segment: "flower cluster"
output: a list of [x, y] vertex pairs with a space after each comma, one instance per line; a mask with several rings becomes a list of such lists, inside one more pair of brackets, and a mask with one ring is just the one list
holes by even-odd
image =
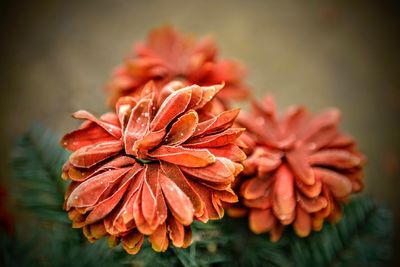
[[63, 178], [71, 181], [65, 196], [65, 208], [75, 228], [82, 228], [85, 236], [92, 242], [108, 236], [110, 246], [120, 243], [128, 253], [135, 254], [139, 251], [146, 235], [155, 251], [165, 251], [171, 242], [174, 246], [184, 248], [190, 245], [192, 238], [190, 225], [195, 220], [205, 222], [222, 218], [226, 207], [232, 217], [248, 215], [250, 229], [255, 233], [271, 232], [271, 240], [278, 240], [285, 226], [292, 225], [297, 235], [303, 237], [321, 229], [325, 220], [334, 223], [341, 218], [341, 206], [352, 194], [363, 189], [362, 170], [365, 160], [356, 148], [354, 139], [338, 130], [340, 111], [333, 109], [314, 115], [302, 107], [290, 107], [283, 116], [278, 117], [273, 99], [269, 96], [261, 102], [253, 102], [252, 113], [239, 113], [239, 109], [228, 109], [230, 101], [244, 98], [248, 91], [243, 79], [244, 73], [243, 67], [234, 61], [218, 59], [216, 44], [209, 37], [199, 41], [181, 34], [169, 26], [151, 32], [146, 43], [136, 45], [136, 53], [118, 68], [109, 84], [109, 102], [116, 108], [98, 118], [85, 111], [77, 111], [73, 116], [84, 121], [78, 129], [64, 136], [60, 144], [73, 153], [63, 167]]
[[216, 84], [225, 83], [224, 89], [216, 96], [224, 103], [233, 99], [237, 100], [245, 98], [248, 94], [248, 87], [242, 81], [245, 75], [244, 67], [236, 61], [218, 58], [218, 53], [216, 44], [211, 38], [207, 38], [197, 41], [192, 37], [183, 35], [170, 26], [153, 30], [148, 37], [147, 42], [135, 45], [135, 53], [127, 58], [121, 66], [117, 68], [107, 88], [109, 95], [108, 102], [112, 107], [121, 96], [134, 96], [140, 93], [141, 89], [148, 81], [153, 80], [160, 88], [169, 82], [175, 80], [183, 81], [187, 85], [198, 84], [196, 85], [208, 86]]
[[120, 98], [116, 105], [116, 113], [106, 113], [98, 119], [87, 111], [79, 111], [74, 114], [75, 118], [85, 120], [79, 129], [64, 136], [61, 142], [63, 146], [73, 152], [63, 169], [63, 178], [72, 180], [66, 195], [65, 207], [75, 228], [81, 228], [88, 239], [94, 241], [105, 236], [110, 236], [110, 242], [114, 243], [121, 240], [124, 248], [129, 253], [136, 254], [143, 243], [144, 235], [148, 236], [155, 251], [166, 251], [170, 239], [175, 247], [187, 247], [191, 242], [190, 224], [195, 219], [205, 222], [210, 219], [220, 219], [224, 213], [222, 206], [223, 202], [236, 202], [237, 197], [230, 187], [235, 177], [244, 168], [238, 163], [244, 159], [245, 155], [234, 142], [244, 130], [231, 127], [239, 111], [235, 109], [226, 111], [216, 116], [209, 115], [201, 110], [218, 92], [223, 86], [202, 87], [195, 85], [184, 87], [174, 86], [176, 90], [171, 92], [171, 86], [167, 86], [160, 90], [150, 83], [144, 88], [142, 97], [136, 99], [131, 97]]
[[341, 216], [340, 203], [347, 201], [351, 193], [358, 192], [363, 189], [362, 174], [362, 167], [365, 161], [363, 155], [357, 152], [353, 138], [340, 132], [337, 128], [339, 121], [340, 112], [336, 109], [330, 109], [316, 115], [311, 114], [303, 107], [290, 107], [280, 119], [276, 113], [275, 103], [271, 97], [266, 97], [262, 103], [254, 102], [253, 107], [253, 112], [249, 114], [242, 113], [238, 122], [248, 130], [242, 140], [248, 144], [247, 152], [248, 158], [244, 162], [245, 171], [241, 174], [238, 192], [242, 198], [241, 205], [233, 206], [229, 212], [232, 216], [239, 216], [249, 212], [249, 228], [255, 233], [271, 232], [271, 240], [278, 240], [285, 225], [292, 224], [297, 235], [302, 237], [310, 235], [311, 230], [320, 231], [326, 218], [333, 223], [337, 222]]

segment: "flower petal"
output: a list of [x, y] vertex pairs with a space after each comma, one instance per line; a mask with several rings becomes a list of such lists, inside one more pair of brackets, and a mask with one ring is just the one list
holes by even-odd
[[225, 111], [221, 113], [209, 120], [201, 122], [197, 126], [194, 136], [197, 136], [205, 134], [211, 134], [217, 132], [223, 131], [232, 126], [233, 123], [240, 111], [240, 109], [233, 109], [231, 110]]
[[190, 88], [184, 88], [174, 92], [170, 95], [167, 98], [160, 107], [151, 124], [151, 130], [156, 131], [160, 130], [166, 127], [172, 120], [185, 111], [190, 101], [192, 89]]
[[336, 128], [337, 124], [339, 123], [340, 117], [340, 112], [338, 109], [332, 108], [320, 113], [312, 118], [310, 122], [303, 129], [303, 131], [300, 137], [300, 139], [305, 141], [314, 139], [316, 135], [320, 135], [321, 134], [321, 130], [328, 128]]
[[246, 159], [246, 155], [237, 145], [233, 144], [228, 144], [228, 145], [217, 147], [211, 147], [206, 149], [212, 154], [218, 157], [224, 157], [229, 159], [232, 161], [237, 162], [241, 162]]
[[350, 194], [352, 190], [352, 184], [350, 180], [345, 176], [333, 171], [327, 169], [321, 168], [314, 168], [314, 173], [315, 171], [316, 176], [318, 176], [325, 185], [327, 185], [334, 196], [340, 198], [344, 197]]
[[319, 196], [311, 199], [303, 196], [299, 195], [298, 200], [299, 203], [302, 208], [303, 209], [307, 212], [310, 213], [314, 213], [319, 211], [327, 207], [328, 203], [328, 201], [323, 196]]
[[195, 130], [196, 126], [198, 122], [198, 116], [196, 112], [193, 110], [191, 110], [186, 113], [178, 118], [178, 119], [171, 127], [165, 139], [166, 144], [167, 144], [171, 146], [175, 145], [179, 145], [183, 143], [192, 136]]
[[184, 226], [172, 216], [171, 215], [168, 219], [168, 229], [170, 238], [172, 242], [175, 247], [182, 247], [184, 243], [185, 231]]
[[169, 241], [167, 237], [167, 231], [166, 226], [167, 225], [163, 224], [156, 229], [154, 233], [150, 235], [148, 239], [152, 245], [153, 250], [154, 250], [157, 252], [163, 252], [167, 250]]
[[132, 110], [129, 120], [124, 133], [125, 152], [132, 155], [137, 155], [136, 151], [133, 149], [135, 141], [142, 139], [149, 129], [152, 107], [153, 103], [151, 99], [141, 99]]
[[189, 225], [193, 220], [193, 215], [194, 211], [193, 206], [188, 196], [170, 179], [163, 174], [161, 172], [159, 177], [160, 177], [159, 181], [164, 195], [169, 208], [176, 219], [184, 225]]
[[271, 210], [272, 209], [251, 209], [249, 216], [249, 226], [252, 231], [257, 234], [264, 233], [270, 231], [274, 225], [276, 220]]
[[122, 198], [128, 187], [131, 181], [132, 175], [134, 175], [135, 174], [130, 174], [128, 179], [121, 185], [119, 189], [114, 192], [111, 196], [102, 201], [91, 211], [86, 219], [86, 224], [90, 224], [95, 222], [103, 218], [112, 211]]
[[216, 134], [203, 137], [200, 137], [194, 138], [190, 140], [186, 143], [184, 145], [185, 147], [198, 148], [216, 147], [234, 143], [235, 140], [243, 133], [245, 129], [243, 128], [229, 128], [223, 132]]
[[116, 111], [118, 115], [119, 123], [120, 123], [122, 132], [125, 132], [125, 129], [128, 123], [132, 109], [136, 106], [137, 103], [133, 97], [127, 96], [128, 97], [123, 97], [119, 98], [117, 103], [116, 104]]
[[233, 182], [234, 178], [233, 172], [231, 168], [228, 163], [229, 159], [220, 158], [216, 158], [216, 162], [206, 167], [198, 168], [189, 168], [182, 166], [181, 170], [186, 173], [205, 182], [216, 183], [220, 183]]
[[339, 169], [349, 169], [361, 165], [361, 159], [349, 151], [341, 149], [326, 149], [314, 153], [308, 157], [308, 160], [311, 165], [326, 166], [333, 167]]
[[154, 225], [153, 223], [155, 220], [157, 208], [157, 191], [160, 190], [158, 182], [158, 167], [150, 164], [145, 166], [145, 173], [143, 186], [142, 193], [142, 203], [141, 207], [143, 215], [148, 225], [152, 228], [156, 229], [158, 225]]
[[266, 194], [266, 189], [267, 191], [270, 187], [272, 183], [272, 179], [270, 179], [263, 177], [255, 177], [250, 179], [249, 179], [244, 182], [241, 187], [240, 190], [241, 195], [246, 199], [250, 200], [259, 198]]
[[164, 145], [153, 151], [149, 154], [150, 156], [167, 162], [176, 164], [181, 166], [190, 167], [204, 167], [209, 165], [215, 162], [215, 158], [208, 150], [204, 149], [192, 149], [180, 147], [168, 146]]
[[164, 162], [161, 162], [161, 167], [165, 175], [175, 183], [185, 194], [185, 195], [189, 197], [194, 209], [194, 215], [197, 216], [201, 216], [204, 212], [204, 204], [202, 200], [198, 194], [193, 188], [181, 171], [176, 165]]
[[123, 148], [123, 143], [120, 141], [107, 141], [109, 142], [104, 142], [86, 146], [81, 148], [77, 150], [71, 154], [69, 159], [70, 163], [76, 167], [88, 168], [106, 159], [119, 153]]
[[97, 203], [104, 192], [120, 180], [131, 168], [120, 168], [122, 169], [110, 170], [111, 171], [101, 173], [93, 178], [81, 183], [73, 190], [68, 198], [66, 207], [68, 209], [72, 207], [80, 208], [89, 207], [93, 207]]
[[311, 218], [310, 214], [305, 211], [300, 207], [298, 206], [296, 210], [296, 218], [293, 224], [293, 227], [297, 235], [301, 237], [305, 237], [309, 235], [311, 231], [312, 224], [311, 223]]
[[315, 182], [315, 178], [314, 173], [312, 169], [307, 160], [307, 156], [306, 151], [301, 149], [297, 149], [286, 153], [286, 157], [288, 162], [289, 162], [291, 170], [292, 170], [296, 178], [301, 180], [304, 184], [309, 185], [313, 185]]
[[144, 239], [144, 235], [139, 232], [135, 230], [133, 231], [132, 231], [128, 234], [122, 237], [122, 245], [125, 251], [130, 254], [134, 255], [138, 253], [143, 243]]
[[60, 142], [63, 147], [71, 151], [75, 151], [83, 147], [97, 143], [106, 142], [115, 140], [117, 139], [101, 127], [94, 123], [90, 123], [85, 127], [81, 129], [76, 130], [64, 135]]
[[120, 127], [117, 126], [107, 122], [105, 122], [96, 118], [95, 116], [88, 112], [84, 110], [80, 110], [74, 113], [73, 112], [73, 117], [77, 119], [85, 119], [89, 121], [91, 121], [95, 123], [101, 127], [117, 139], [119, 139], [121, 136], [122, 135]]
[[294, 177], [286, 166], [282, 165], [275, 173], [275, 182], [273, 190], [273, 198], [274, 200], [273, 204], [273, 208], [274, 212], [278, 218], [282, 221], [287, 219], [292, 216], [295, 210], [296, 204], [295, 196], [294, 191]]

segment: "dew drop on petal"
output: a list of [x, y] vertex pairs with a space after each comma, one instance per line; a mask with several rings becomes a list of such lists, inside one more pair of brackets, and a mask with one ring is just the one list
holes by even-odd
[[314, 150], [316, 148], [316, 144], [313, 142], [309, 144], [309, 149]]

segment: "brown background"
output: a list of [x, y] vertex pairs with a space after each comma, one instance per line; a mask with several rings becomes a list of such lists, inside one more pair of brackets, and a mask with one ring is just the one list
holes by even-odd
[[359, 141], [360, 148], [368, 157], [366, 191], [393, 209], [399, 222], [400, 137], [399, 130], [400, 92], [399, 33], [396, 21], [399, 17], [399, 6], [385, 1], [379, 5], [366, 2], [305, 1], [301, 3], [296, 1], [153, 1], [80, 1], [34, 1], [27, 3], [8, 1], [1, 1], [1, 34], [0, 119], [1, 123], [0, 142], [1, 147], [0, 166], [2, 179], [6, 181], [9, 173], [7, 160], [12, 141], [34, 121], [40, 121], [60, 133], [70, 130], [77, 124], [70, 117], [70, 113], [78, 109], [86, 109], [98, 114], [105, 111], [104, 85], [113, 69], [130, 50], [133, 42], [144, 38], [150, 29], [168, 23], [176, 26], [182, 30], [200, 35], [212, 33], [218, 41], [222, 55], [239, 59], [247, 65], [249, 71], [248, 80], [257, 96], [270, 92], [275, 95], [281, 109], [289, 104], [302, 103], [317, 111], [328, 106], [337, 106], [343, 110], [342, 129], [353, 134]]

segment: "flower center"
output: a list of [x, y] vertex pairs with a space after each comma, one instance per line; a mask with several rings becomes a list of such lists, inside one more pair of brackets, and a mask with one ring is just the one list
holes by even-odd
[[143, 159], [136, 157], [135, 156], [135, 160], [142, 164], [148, 164], [154, 162], [154, 160], [147, 159]]

